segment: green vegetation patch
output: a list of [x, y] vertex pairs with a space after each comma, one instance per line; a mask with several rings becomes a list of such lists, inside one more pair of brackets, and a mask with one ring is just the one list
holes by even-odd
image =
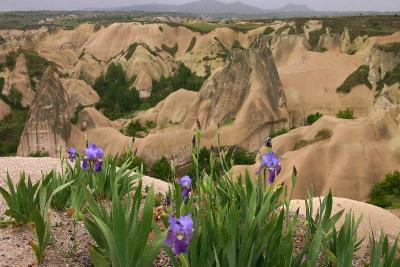
[[239, 41], [237, 40], [235, 40], [232, 45], [231, 49], [243, 49], [243, 48]]
[[396, 209], [400, 208], [400, 171], [395, 171], [395, 172], [387, 174], [383, 180], [374, 185], [369, 195], [370, 199], [368, 203], [384, 208], [396, 208]]
[[42, 76], [46, 69], [50, 66], [57, 66], [54, 62], [49, 61], [37, 54], [36, 52], [22, 49], [18, 50], [19, 51], [9, 53], [6, 57], [5, 65], [11, 72], [15, 67], [17, 58], [20, 54], [24, 55], [26, 59], [26, 63], [30, 80], [31, 86], [34, 90], [36, 86], [36, 81], [40, 80]]
[[333, 132], [329, 129], [322, 129], [317, 133], [313, 139], [309, 140], [302, 139], [295, 143], [295, 144], [292, 150], [298, 150], [302, 148], [315, 143], [319, 141], [322, 141], [328, 139], [332, 136]]
[[37, 151], [33, 152], [30, 152], [28, 156], [31, 157], [48, 157], [49, 155], [50, 154], [46, 151]]
[[186, 53], [188, 53], [192, 51], [195, 45], [197, 40], [196, 37], [192, 37], [191, 41], [186, 51]]
[[102, 110], [107, 117], [111, 119], [116, 119], [130, 113], [138, 108], [140, 104], [139, 93], [135, 88], [131, 88], [131, 82], [127, 80], [125, 72], [121, 64], [111, 63], [108, 68], [105, 74], [100, 76], [95, 82], [94, 88], [100, 97], [100, 100], [96, 107]]
[[291, 27], [287, 24], [285, 24], [285, 25], [279, 28], [275, 33], [276, 35], [280, 35], [285, 31]]
[[138, 133], [143, 133], [146, 135], [151, 131], [149, 130], [156, 128], [156, 122], [150, 121], [146, 121], [145, 126], [143, 126], [137, 121], [131, 121], [128, 125], [125, 130], [126, 135], [134, 137], [144, 137]]
[[317, 48], [320, 38], [321, 35], [325, 34], [326, 31], [324, 27], [320, 28], [322, 29], [316, 30], [309, 32], [309, 38], [308, 40], [312, 48], [313, 49], [315, 50]]
[[176, 52], [177, 54], [178, 49], [178, 45], [176, 42], [175, 45], [172, 47], [170, 47], [164, 44], [161, 44], [161, 46], [162, 50], [166, 51], [168, 53], [173, 57], [175, 57]]
[[377, 83], [377, 94], [379, 95], [385, 84], [389, 86], [390, 86], [398, 82], [400, 82], [400, 65], [399, 65], [390, 72], [386, 73], [384, 78]]
[[128, 60], [130, 59], [136, 50], [139, 45], [137, 42], [136, 42], [132, 44], [128, 47], [126, 55], [125, 54], [125, 59]]
[[274, 31], [275, 33], [275, 29], [271, 27], [266, 27], [266, 28], [263, 33], [263, 35], [269, 35], [273, 33]]
[[153, 177], [164, 181], [168, 181], [169, 182], [171, 180], [173, 172], [172, 167], [167, 158], [163, 157], [161, 159], [155, 162], [151, 168], [151, 173], [153, 176]]
[[346, 119], [353, 119], [357, 118], [355, 117], [352, 109], [348, 108], [344, 109], [346, 110], [340, 110], [336, 115], [337, 118]]
[[400, 53], [400, 43], [398, 42], [392, 42], [394, 43], [389, 43], [385, 44], [377, 45], [377, 48], [385, 52], [390, 53]]
[[290, 131], [286, 128], [283, 128], [281, 129], [275, 131], [274, 129], [269, 135], [271, 139], [272, 138], [288, 133]]
[[338, 87], [336, 91], [337, 92], [346, 94], [351, 92], [352, 88], [356, 87], [355, 86], [364, 84], [365, 85], [370, 89], [372, 89], [372, 86], [368, 79], [368, 75], [370, 69], [368, 65], [362, 65], [348, 77], [346, 79], [343, 83], [343, 84]]
[[307, 124], [310, 125], [311, 125], [318, 120], [324, 115], [318, 112], [316, 113], [314, 113], [307, 116]]
[[12, 110], [10, 114], [5, 117], [0, 123], [0, 156], [11, 156], [16, 154], [21, 135], [22, 134], [27, 117], [28, 113], [28, 110]]
[[201, 87], [207, 78], [208, 77], [204, 77], [198, 76], [183, 64], [180, 64], [174, 75], [169, 77], [161, 77], [160, 81], [153, 80], [152, 92], [150, 97], [146, 99], [141, 100], [141, 105], [140, 109], [146, 109], [154, 106], [158, 103], [164, 99], [170, 94], [176, 91], [181, 88], [193, 91], [199, 91]]

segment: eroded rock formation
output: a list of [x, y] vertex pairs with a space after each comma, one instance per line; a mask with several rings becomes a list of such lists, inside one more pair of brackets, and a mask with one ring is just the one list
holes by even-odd
[[37, 92], [33, 100], [26, 124], [20, 140], [17, 154], [20, 156], [26, 156], [30, 154], [39, 151], [47, 152], [51, 156], [58, 156], [60, 152], [64, 152], [66, 148], [66, 140], [70, 137], [71, 128], [70, 117], [71, 119], [72, 110], [67, 92], [63, 87], [56, 72], [52, 68], [48, 68], [41, 79]]

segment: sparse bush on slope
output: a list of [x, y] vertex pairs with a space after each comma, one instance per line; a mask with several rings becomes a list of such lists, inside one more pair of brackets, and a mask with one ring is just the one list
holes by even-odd
[[350, 93], [352, 89], [353, 88], [358, 85], [365, 85], [370, 89], [372, 89], [372, 86], [368, 79], [368, 75], [370, 69], [368, 65], [362, 65], [348, 77], [346, 79], [343, 83], [343, 84], [338, 87], [336, 91], [340, 93]]
[[346, 119], [355, 119], [354, 114], [352, 109], [348, 108], [344, 109], [346, 110], [340, 110], [336, 115], [337, 118]]
[[395, 171], [395, 172], [387, 174], [383, 180], [374, 185], [370, 193], [370, 199], [369, 203], [383, 208], [390, 207], [396, 208], [400, 208], [400, 171]]

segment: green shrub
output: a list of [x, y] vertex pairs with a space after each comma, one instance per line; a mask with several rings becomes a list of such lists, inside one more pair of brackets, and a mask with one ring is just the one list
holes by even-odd
[[16, 87], [11, 87], [11, 88], [8, 95], [7, 96], [8, 99], [11, 104], [12, 107], [20, 108], [21, 107], [22, 93], [15, 88]]
[[91, 260], [94, 266], [151, 266], [154, 259], [163, 245], [165, 234], [161, 234], [154, 240], [150, 241], [149, 237], [153, 227], [153, 218], [154, 194], [153, 189], [148, 193], [144, 204], [143, 212], [140, 211], [142, 196], [142, 187], [140, 182], [133, 197], [129, 193], [123, 201], [116, 192], [116, 184], [112, 196], [112, 205], [110, 211], [96, 202], [88, 191], [86, 194], [89, 206], [89, 215], [83, 220], [86, 228], [96, 243], [96, 246], [90, 246], [89, 251]]
[[103, 109], [106, 116], [111, 119], [116, 119], [124, 115], [133, 112], [140, 104], [139, 93], [135, 88], [131, 88], [131, 83], [127, 80], [125, 72], [121, 64], [111, 63], [108, 67], [107, 72], [95, 81], [94, 88], [101, 98], [97, 106], [99, 109]]
[[146, 131], [146, 128], [142, 126], [139, 122], [135, 121], [131, 121], [126, 128], [125, 133], [129, 136], [134, 137], [138, 136], [138, 133]]
[[358, 85], [365, 85], [372, 90], [372, 86], [368, 79], [369, 71], [370, 69], [368, 65], [362, 65], [348, 77], [346, 79], [343, 83], [343, 84], [338, 87], [336, 91], [340, 93], [344, 93], [346, 94], [351, 92], [352, 88], [353, 88]]
[[156, 128], [157, 124], [156, 126], [156, 122], [152, 121], [147, 121], [146, 120], [145, 125], [147, 129], [152, 129]]
[[147, 166], [144, 160], [135, 154], [133, 152], [131, 149], [127, 148], [121, 155], [118, 155], [116, 162], [117, 166], [120, 167], [125, 163], [127, 162], [131, 163], [127, 166], [127, 168], [132, 170], [134, 169], [141, 170], [142, 173], [145, 173], [147, 169]]
[[243, 49], [243, 48], [239, 41], [237, 40], [235, 40], [232, 45], [231, 49]]
[[336, 115], [337, 118], [346, 119], [355, 119], [353, 112], [353, 110], [349, 108], [346, 108], [346, 110], [340, 110]]
[[270, 27], [266, 27], [263, 33], [263, 35], [269, 35], [273, 33], [275, 31], [274, 28]]
[[175, 57], [176, 52], [177, 54], [178, 48], [178, 43], [174, 43], [176, 44], [172, 47], [170, 47], [164, 44], [161, 44], [161, 46], [162, 50], [166, 51], [168, 53], [173, 57]]
[[191, 52], [193, 49], [196, 43], [196, 39], [197, 41], [196, 37], [192, 37], [191, 41], [186, 51], [186, 53]]
[[370, 192], [369, 197], [370, 198], [369, 203], [383, 208], [389, 207], [393, 205], [392, 199], [400, 200], [400, 172], [396, 171], [395, 172], [387, 174], [383, 180], [374, 185]]
[[172, 172], [173, 174], [172, 168], [168, 160], [164, 157], [161, 158], [161, 159], [155, 162], [151, 168], [151, 173], [155, 179], [156, 178], [165, 181], [169, 181], [172, 177]]
[[4, 156], [15, 155], [17, 151], [18, 146], [25, 124], [28, 112], [27, 110], [12, 110], [10, 114], [5, 117], [0, 123], [0, 156]]
[[308, 40], [312, 48], [312, 49], [316, 49], [316, 48], [318, 45], [320, 38], [320, 36], [326, 32], [325, 28], [320, 28], [322, 29], [316, 30], [309, 32], [309, 40]]
[[[0, 95], [5, 83], [5, 79], [2, 77], [0, 77]], [[1, 67], [0, 70], [1, 72]]]
[[11, 71], [15, 68], [16, 64], [16, 60], [18, 55], [17, 52], [13, 52], [9, 53], [6, 57], [5, 63], [5, 67], [6, 67]]
[[318, 112], [316, 113], [314, 113], [307, 116], [307, 124], [310, 125], [311, 125], [318, 120], [324, 115]]

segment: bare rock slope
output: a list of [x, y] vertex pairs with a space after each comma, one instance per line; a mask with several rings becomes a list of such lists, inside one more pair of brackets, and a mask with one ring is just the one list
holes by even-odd
[[[346, 120], [325, 116], [312, 125], [295, 129], [286, 134], [273, 139], [274, 150], [281, 157], [282, 173], [277, 177], [277, 182], [284, 182], [290, 185], [292, 168], [296, 166], [298, 173], [298, 182], [294, 190], [294, 197], [303, 198], [312, 187], [316, 195], [326, 195], [331, 189], [334, 196], [364, 201], [368, 200], [369, 193], [374, 184], [383, 179], [384, 175], [397, 169], [400, 163], [400, 106], [386, 110], [382, 110], [372, 113], [369, 117], [352, 120]], [[255, 172], [258, 168], [259, 162], [250, 167], [238, 166], [234, 167], [237, 172], [243, 172], [246, 168], [255, 178]], [[264, 147], [261, 152], [265, 151]]]

